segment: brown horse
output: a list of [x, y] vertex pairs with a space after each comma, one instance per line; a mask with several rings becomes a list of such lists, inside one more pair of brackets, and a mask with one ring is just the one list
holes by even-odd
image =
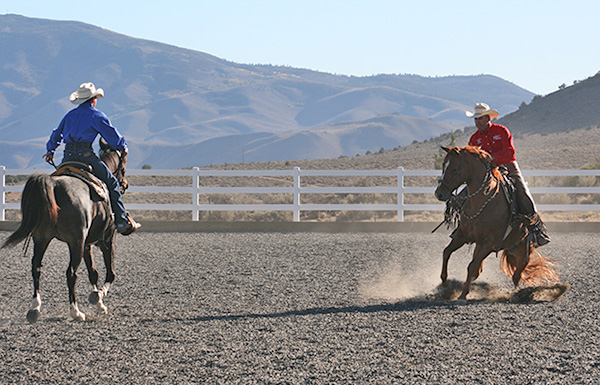
[[[70, 253], [70, 261], [67, 270], [67, 281], [69, 293], [70, 313], [75, 320], [85, 321], [85, 314], [78, 309], [75, 291], [78, 267], [83, 259], [86, 265], [92, 289], [89, 300], [100, 311], [106, 314], [107, 310], [102, 301], [115, 277], [113, 266], [115, 228], [113, 224], [112, 212], [109, 200], [100, 198], [86, 181], [74, 176], [52, 176], [40, 173], [32, 175], [28, 180], [24, 188], [21, 201], [22, 220], [19, 228], [7, 238], [2, 247], [13, 246], [32, 235], [34, 246], [32, 261], [33, 291], [32, 305], [27, 315], [28, 322], [35, 323], [40, 316], [41, 300], [39, 289], [42, 261], [43, 256], [51, 240], [56, 238], [68, 244]], [[126, 156], [110, 148], [102, 139], [100, 157], [119, 180], [122, 192], [127, 186], [125, 175]], [[102, 250], [106, 271], [106, 279], [102, 288], [98, 289], [98, 273], [95, 267], [92, 252], [92, 245], [96, 245]]]
[[514, 220], [509, 204], [501, 185], [502, 176], [492, 159], [491, 155], [479, 148], [468, 146], [464, 147], [443, 148], [447, 153], [443, 163], [443, 173], [435, 192], [435, 197], [442, 201], [447, 201], [454, 197], [453, 191], [466, 183], [467, 194], [466, 200], [460, 212], [459, 226], [452, 236], [452, 240], [443, 252], [443, 263], [441, 277], [443, 286], [447, 286], [447, 271], [449, 259], [452, 253], [467, 243], [475, 243], [475, 248], [463, 290], [458, 300], [464, 303], [469, 292], [470, 284], [481, 274], [483, 261], [490, 253], [502, 251], [501, 267], [503, 272], [512, 278], [515, 287], [522, 281], [526, 284], [533, 285], [545, 282], [558, 281], [558, 277], [550, 260], [537, 253], [527, 236], [527, 226]]

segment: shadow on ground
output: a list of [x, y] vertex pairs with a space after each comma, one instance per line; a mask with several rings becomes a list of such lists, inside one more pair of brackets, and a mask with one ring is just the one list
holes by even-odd
[[[225, 321], [251, 319], [268, 319], [299, 316], [324, 315], [347, 313], [368, 313], [412, 311], [422, 309], [460, 306], [455, 302], [462, 290], [463, 283], [456, 280], [451, 280], [446, 287], [438, 286], [433, 294], [405, 300], [400, 302], [361, 306], [329, 307], [319, 307], [272, 313], [257, 313], [204, 316], [187, 319], [187, 321], [194, 322]], [[469, 303], [493, 302], [500, 303], [531, 303], [557, 301], [570, 287], [568, 283], [560, 283], [550, 286], [527, 287], [516, 290], [499, 290], [486, 283], [473, 283], [469, 295]]]

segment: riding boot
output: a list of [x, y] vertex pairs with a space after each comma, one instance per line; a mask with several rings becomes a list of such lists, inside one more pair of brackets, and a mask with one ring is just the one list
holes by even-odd
[[116, 228], [117, 232], [123, 235], [129, 235], [140, 228], [141, 224], [137, 223], [128, 212], [126, 213], [127, 223], [122, 223], [116, 224]]
[[535, 248], [542, 246], [550, 242], [550, 237], [548, 234], [546, 227], [540, 217], [539, 214], [535, 213], [530, 218], [531, 220], [528, 226], [529, 233], [528, 237]]
[[550, 238], [547, 232], [547, 230], [538, 213], [532, 196], [526, 183], [523, 178], [519, 168], [517, 162], [513, 162], [506, 165], [509, 171], [509, 175], [513, 178], [513, 182], [515, 186], [518, 211], [523, 214], [526, 219], [527, 227], [529, 231], [529, 238], [534, 247], [540, 247], [550, 242]]

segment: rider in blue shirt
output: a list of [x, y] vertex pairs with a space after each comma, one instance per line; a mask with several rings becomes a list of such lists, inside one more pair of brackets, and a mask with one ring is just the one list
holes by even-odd
[[112, 126], [107, 116], [101, 111], [96, 108], [97, 98], [105, 96], [102, 88], [96, 89], [93, 83], [82, 83], [78, 90], [70, 94], [70, 101], [79, 106], [68, 112], [57, 127], [53, 131], [47, 144], [47, 153], [42, 156], [47, 162], [53, 162], [55, 149], [64, 141], [65, 147], [63, 162], [72, 161], [84, 163], [91, 166], [94, 174], [106, 184], [108, 188], [117, 231], [122, 234], [127, 235], [138, 229], [141, 226], [127, 215], [121, 196], [119, 182], [106, 165], [92, 150], [92, 144], [99, 134], [112, 148], [126, 154], [128, 150], [126, 141], [116, 128]]

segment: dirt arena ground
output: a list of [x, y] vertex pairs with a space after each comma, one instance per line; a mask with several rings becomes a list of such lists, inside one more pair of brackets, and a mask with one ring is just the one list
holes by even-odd
[[[118, 238], [116, 268], [117, 278], [106, 301], [110, 314], [99, 317], [87, 300], [90, 288], [84, 264], [79, 270], [78, 291], [81, 310], [89, 315], [86, 323], [70, 320], [66, 284], [67, 246], [55, 240], [46, 254], [42, 275], [42, 315], [37, 324], [29, 324], [25, 317], [31, 297], [30, 249], [26, 258], [20, 246], [0, 252], [0, 384], [412, 384], [596, 384], [600, 375], [600, 237], [594, 233], [553, 234], [553, 242], [543, 248], [544, 255], [555, 258], [562, 283], [571, 287], [558, 299], [541, 296], [516, 303], [510, 280], [499, 272], [499, 259], [490, 254], [468, 304], [461, 306], [438, 296], [441, 251], [448, 241], [447, 233], [333, 233], [141, 233]], [[456, 253], [450, 263], [450, 279], [464, 280], [471, 250], [465, 247]], [[103, 278], [104, 269], [98, 254], [97, 260]], [[10, 233], [0, 232], [1, 241]]]

